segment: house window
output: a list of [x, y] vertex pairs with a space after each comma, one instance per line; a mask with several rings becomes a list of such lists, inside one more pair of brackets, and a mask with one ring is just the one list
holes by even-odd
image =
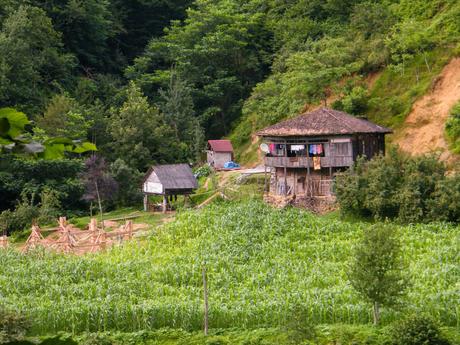
[[338, 156], [350, 156], [349, 147], [349, 143], [347, 142], [343, 142], [345, 143], [335, 143], [334, 145], [335, 155]]
[[312, 157], [325, 157], [325, 149], [323, 144], [322, 143], [318, 143], [316, 144], [309, 144], [308, 147], [309, 156]]

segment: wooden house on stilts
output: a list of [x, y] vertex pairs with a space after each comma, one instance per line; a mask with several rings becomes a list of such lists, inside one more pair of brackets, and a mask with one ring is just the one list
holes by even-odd
[[144, 210], [147, 211], [150, 207], [148, 199], [148, 195], [159, 195], [163, 196], [162, 211], [166, 212], [168, 208], [169, 204], [168, 198], [177, 198], [177, 195], [184, 195], [188, 196], [193, 193], [194, 190], [198, 188], [198, 183], [189, 165], [187, 164], [172, 164], [168, 165], [156, 165], [150, 168], [144, 178], [143, 184], [144, 202]]
[[333, 196], [333, 183], [335, 174], [352, 166], [359, 155], [370, 159], [376, 154], [385, 153], [385, 135], [391, 133], [390, 129], [378, 125], [364, 119], [353, 116], [341, 111], [324, 108], [319, 109], [279, 123], [264, 129], [257, 133], [263, 140], [266, 153], [265, 159], [265, 166], [271, 168], [271, 177], [267, 182], [266, 190], [273, 195], [290, 195], [301, 197]]

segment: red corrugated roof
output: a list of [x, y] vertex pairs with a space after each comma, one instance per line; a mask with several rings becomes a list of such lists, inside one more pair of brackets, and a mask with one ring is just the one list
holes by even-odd
[[232, 144], [230, 140], [208, 140], [208, 145], [211, 150], [217, 152], [233, 152], [233, 149]]

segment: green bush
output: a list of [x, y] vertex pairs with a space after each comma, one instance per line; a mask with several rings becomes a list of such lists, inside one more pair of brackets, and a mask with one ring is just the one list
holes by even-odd
[[452, 109], [449, 117], [446, 123], [445, 128], [448, 140], [449, 140], [451, 148], [453, 152], [459, 154], [460, 152], [460, 102], [458, 102]]
[[354, 168], [337, 176], [336, 183], [336, 191], [342, 214], [367, 217], [372, 217], [376, 219], [394, 219], [405, 223], [431, 221], [445, 221], [458, 222], [460, 218], [460, 179], [459, 175], [446, 176], [446, 168], [444, 163], [438, 161], [436, 156], [409, 157], [401, 154], [393, 149], [385, 156], [378, 156], [369, 161], [359, 159]]
[[8, 234], [15, 231], [23, 230], [30, 227], [34, 221], [39, 224], [49, 224], [55, 222], [57, 218], [61, 215], [62, 210], [58, 192], [46, 186], [39, 195], [40, 203], [36, 203], [36, 194], [32, 193], [29, 197], [25, 192], [22, 195], [22, 201], [18, 203], [13, 211], [7, 210], [0, 213], [0, 231], [6, 231]]
[[[29, 194], [35, 194], [38, 198], [41, 192], [47, 188], [55, 190], [62, 206], [65, 210], [72, 211], [81, 210], [86, 208], [86, 204], [80, 199], [83, 194], [83, 188], [79, 180], [78, 175], [81, 171], [83, 166], [80, 160], [72, 160], [68, 159], [56, 160], [27, 160], [16, 158], [12, 156], [2, 156], [0, 159], [0, 196], [0, 211], [8, 209], [13, 209], [18, 202], [21, 201], [21, 195], [25, 190]], [[37, 198], [36, 202], [41, 201]]]
[[442, 336], [439, 325], [432, 317], [423, 315], [415, 315], [408, 317], [402, 321], [396, 323], [391, 332], [391, 345], [450, 345], [449, 341]]
[[4, 309], [0, 308], [0, 344], [21, 340], [25, 335], [30, 326], [29, 320], [19, 313]]
[[136, 169], [129, 166], [123, 159], [118, 159], [110, 165], [110, 171], [112, 176], [118, 184], [118, 190], [115, 202], [116, 202], [118, 206], [125, 206], [138, 205], [142, 203], [142, 195], [140, 187], [142, 180], [143, 175]]
[[213, 170], [209, 164], [206, 164], [199, 167], [194, 170], [194, 174], [196, 177], [197, 178], [203, 177], [207, 177], [212, 174]]
[[368, 107], [369, 98], [368, 91], [365, 87], [361, 86], [355, 86], [346, 89], [344, 94], [342, 98], [334, 102], [332, 107], [335, 109], [347, 112], [348, 113], [357, 115], [364, 114]]
[[14, 211], [7, 210], [2, 212], [0, 215], [0, 230], [5, 231], [9, 234], [12, 232], [19, 230], [23, 230], [28, 227], [30, 227], [34, 219], [38, 217], [40, 213], [38, 207], [33, 204], [33, 196], [29, 199], [26, 197], [24, 195], [22, 200], [16, 207]]

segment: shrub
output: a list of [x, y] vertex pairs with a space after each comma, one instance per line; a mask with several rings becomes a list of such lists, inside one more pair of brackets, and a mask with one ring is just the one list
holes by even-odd
[[7, 210], [2, 212], [0, 215], [0, 229], [7, 232], [9, 234], [14, 231], [21, 230], [31, 226], [33, 220], [39, 216], [39, 208], [33, 204], [33, 196], [29, 199], [23, 195], [22, 201], [17, 205], [14, 211]]
[[207, 177], [212, 174], [213, 170], [211, 166], [208, 164], [204, 164], [206, 165], [203, 165], [194, 170], [194, 174], [196, 178], [205, 177]]
[[42, 192], [40, 198], [41, 200], [37, 222], [40, 224], [48, 224], [56, 221], [56, 220], [60, 215], [61, 209], [61, 205], [58, 192], [54, 190], [49, 188], [45, 188]]
[[19, 313], [4, 309], [0, 309], [0, 344], [20, 340], [24, 337], [26, 333], [30, 326], [29, 320]]
[[396, 323], [391, 332], [392, 345], [450, 345], [449, 341], [443, 337], [439, 328], [439, 324], [431, 317], [423, 315], [415, 315], [408, 317], [404, 320]]
[[395, 150], [391, 150], [387, 156], [378, 156], [369, 161], [359, 159], [354, 168], [336, 177], [336, 193], [342, 214], [347, 215], [370, 216], [376, 219], [395, 219], [405, 223], [410, 223], [434, 220], [458, 222], [460, 218], [460, 178], [456, 175], [446, 177], [446, 168], [444, 163], [438, 161], [436, 156], [411, 157], [400, 154]]
[[446, 123], [445, 128], [448, 140], [449, 140], [451, 148], [454, 153], [460, 153], [460, 102], [458, 102], [452, 109], [449, 117]]
[[428, 201], [429, 209], [429, 218], [433, 220], [457, 222], [460, 222], [460, 175], [448, 176], [443, 180], [438, 181], [433, 194], [433, 198]]
[[64, 209], [69, 210], [79, 210], [84, 209], [86, 205], [80, 200], [83, 193], [83, 188], [78, 178], [78, 174], [82, 171], [83, 166], [81, 161], [76, 159], [48, 160], [25, 160], [9, 156], [2, 156], [0, 159], [0, 194], [0, 210], [12, 209], [21, 199], [21, 194], [25, 189], [30, 194], [34, 193], [38, 197], [42, 191], [47, 188], [55, 190]]
[[112, 176], [116, 182], [118, 186], [118, 190], [115, 201], [118, 206], [129, 206], [142, 203], [142, 195], [140, 187], [142, 180], [142, 174], [136, 169], [129, 166], [123, 159], [118, 159], [110, 165], [110, 172]]
[[367, 89], [361, 86], [356, 86], [345, 90], [344, 96], [340, 100], [333, 102], [333, 108], [335, 109], [344, 111], [348, 113], [357, 115], [365, 113], [368, 107], [369, 97]]

